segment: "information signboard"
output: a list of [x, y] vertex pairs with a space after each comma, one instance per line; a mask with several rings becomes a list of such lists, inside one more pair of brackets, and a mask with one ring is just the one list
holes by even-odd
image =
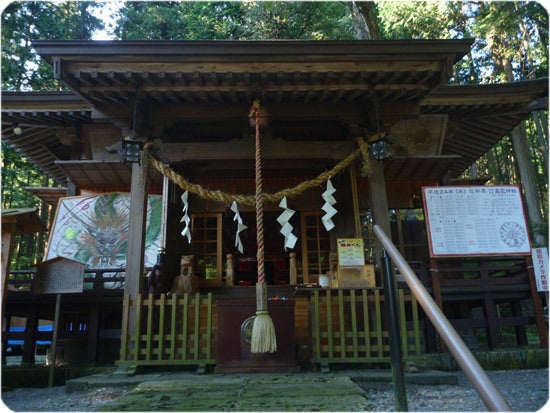
[[56, 258], [44, 261], [36, 265], [37, 269], [33, 285], [33, 292], [37, 294], [50, 294], [73, 293], [78, 293], [83, 291], [83, 285], [85, 265], [77, 261], [62, 257], [56, 257]]
[[516, 186], [441, 186], [439, 187], [422, 187], [431, 257], [475, 256], [492, 255], [525, 255], [531, 253], [528, 231], [523, 208], [520, 188]]
[[337, 238], [337, 249], [339, 262], [339, 266], [361, 266], [365, 264], [364, 253], [363, 239], [359, 238]]

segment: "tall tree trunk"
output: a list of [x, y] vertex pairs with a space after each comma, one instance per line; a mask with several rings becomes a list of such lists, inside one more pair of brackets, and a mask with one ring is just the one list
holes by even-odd
[[[547, 245], [547, 236], [542, 231], [543, 224], [540, 200], [538, 194], [536, 175], [530, 157], [530, 149], [524, 120], [517, 127], [512, 130], [511, 134], [513, 147], [521, 181], [533, 238], [535, 246], [542, 246]], [[506, 57], [501, 59], [506, 76], [506, 81], [513, 82], [512, 64]]]
[[543, 158], [543, 173], [546, 185], [548, 182], [548, 144], [548, 121], [546, 115], [541, 111], [536, 111], [532, 113], [533, 120], [536, 128], [538, 141], [539, 149], [542, 154]]
[[543, 246], [547, 245], [546, 234], [542, 232], [543, 223], [538, 194], [535, 172], [530, 161], [530, 150], [526, 136], [525, 123], [521, 122], [517, 127], [513, 129], [511, 135], [521, 179], [529, 219], [531, 226], [533, 238], [533, 242], [535, 246]]
[[374, 14], [375, 6], [375, 2], [369, 1], [348, 1], [346, 4], [350, 10], [357, 39], [362, 40], [373, 40], [380, 39], [380, 31]]

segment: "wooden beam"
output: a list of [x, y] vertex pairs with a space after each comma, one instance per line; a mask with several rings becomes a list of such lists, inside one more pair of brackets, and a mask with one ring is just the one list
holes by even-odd
[[[159, 152], [159, 158], [168, 163], [190, 160], [243, 160], [254, 159], [254, 142], [250, 139], [235, 139], [228, 142], [205, 142], [171, 143], [163, 144]], [[357, 146], [354, 140], [335, 142], [314, 141], [310, 142], [289, 142], [282, 139], [264, 139], [262, 143], [262, 159], [328, 159], [339, 160], [348, 156]]]
[[362, 61], [358, 58], [343, 59], [338, 61], [314, 61], [302, 62], [296, 61], [262, 62], [247, 60], [239, 61], [235, 58], [225, 62], [208, 62], [204, 61], [196, 62], [159, 62], [156, 55], [156, 62], [134, 61], [125, 61], [107, 62], [103, 60], [93, 61], [64, 61], [67, 73], [82, 72], [98, 72], [105, 73], [112, 72], [155, 73], [160, 70], [169, 73], [183, 73], [184, 75], [196, 73], [215, 73], [224, 74], [230, 72], [234, 74], [243, 73], [254, 73], [258, 72], [278, 74], [317, 72], [321, 73], [330, 72], [338, 73], [347, 72], [366, 72], [364, 73], [407, 71], [419, 72], [431, 70], [438, 72], [444, 69], [442, 62], [435, 60], [411, 60], [403, 61], [389, 59], [385, 60], [376, 60]]

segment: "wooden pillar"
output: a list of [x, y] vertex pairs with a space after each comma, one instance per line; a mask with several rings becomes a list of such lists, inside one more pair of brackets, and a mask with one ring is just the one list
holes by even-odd
[[[370, 202], [373, 218], [373, 222], [382, 228], [389, 238], [391, 238], [391, 230], [389, 221], [388, 206], [383, 167], [383, 163], [380, 161], [372, 160], [371, 165], [372, 175], [369, 181], [369, 192]], [[382, 255], [382, 246], [377, 240], [375, 245], [376, 257], [376, 262], [380, 262]]]
[[1, 261], [2, 269], [1, 267], [2, 291], [2, 314], [5, 314], [5, 307], [7, 296], [8, 285], [10, 269], [11, 254], [16, 230], [16, 218], [13, 218], [13, 222], [6, 219], [2, 219], [1, 244]]
[[289, 255], [289, 284], [292, 285], [296, 285], [298, 284], [297, 275], [296, 253], [292, 252]]
[[[127, 257], [124, 290], [124, 294], [130, 295], [131, 299], [136, 299], [141, 289], [141, 284], [144, 273], [145, 233], [146, 228], [147, 196], [148, 165], [147, 152], [144, 150], [141, 164], [135, 163], [132, 164], [132, 173], [130, 203]], [[129, 331], [133, 332], [133, 328], [135, 324], [135, 314], [131, 312], [129, 322]]]
[[[443, 312], [443, 303], [441, 289], [439, 279], [439, 267], [437, 261], [434, 259], [430, 259], [430, 267], [433, 296], [434, 300], [440, 309]], [[440, 350], [441, 353], [447, 353], [450, 351], [441, 336], [439, 336]], [[431, 323], [427, 318], [425, 322]]]
[[[36, 339], [38, 323], [38, 310], [36, 306], [30, 306], [27, 310], [25, 328], [24, 337], [24, 341], [22, 359], [21, 366], [32, 366], [35, 362], [35, 357]], [[53, 339], [52, 344], [53, 346]]]
[[350, 175], [350, 179], [352, 198], [353, 209], [354, 221], [354, 231], [355, 229], [354, 238], [362, 238], [360, 214], [357, 183], [356, 164], [352, 163], [349, 168]]
[[486, 330], [488, 345], [489, 350], [497, 349], [500, 343], [498, 323], [496, 309], [496, 305], [494, 301], [494, 293], [484, 293], [483, 296], [484, 306], [486, 321]]
[[98, 304], [91, 304], [88, 311], [87, 338], [87, 362], [95, 365], [97, 361], [98, 350], [99, 330], [99, 321], [100, 313]]
[[227, 254], [226, 257], [226, 281], [225, 279], [226, 284], [231, 286], [234, 285], [234, 259], [232, 254]]

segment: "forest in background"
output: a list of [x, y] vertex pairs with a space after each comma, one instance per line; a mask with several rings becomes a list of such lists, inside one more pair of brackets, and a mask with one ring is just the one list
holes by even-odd
[[[100, 34], [123, 40], [145, 39], [154, 40], [240, 40], [285, 39], [308, 40], [439, 39], [475, 38], [471, 52], [455, 66], [451, 84], [490, 84], [548, 77], [548, 13], [539, 2], [509, 1], [482, 2], [478, 1], [446, 2], [442, 1], [312, 2], [184, 2], [171, 1], [155, 2], [70, 2], [24, 1], [9, 3], [2, 12], [2, 91], [51, 91], [65, 88], [54, 80], [52, 68], [40, 59], [31, 46], [34, 39], [91, 40]], [[547, 111], [539, 111], [503, 139], [465, 172], [464, 177], [490, 176], [489, 184], [517, 184], [529, 182], [536, 197], [535, 206], [530, 206], [529, 217], [533, 245], [547, 245], [548, 221], [548, 130]], [[23, 188], [30, 186], [53, 186], [53, 182], [2, 141], [2, 178], [1, 209], [37, 207], [45, 221], [52, 212]], [[17, 239], [12, 269], [32, 269], [42, 258], [46, 235], [30, 234]], [[519, 163], [516, 154], [523, 152], [528, 162]]]

